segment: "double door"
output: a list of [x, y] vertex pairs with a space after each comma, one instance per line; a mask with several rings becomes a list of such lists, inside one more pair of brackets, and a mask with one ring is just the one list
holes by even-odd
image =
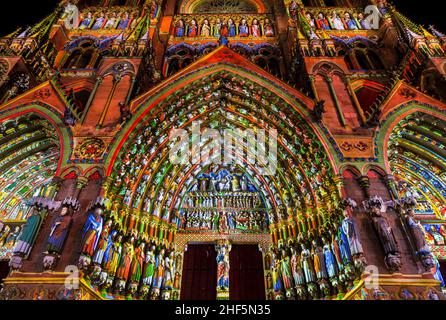
[[[216, 300], [217, 296], [217, 253], [214, 244], [195, 244], [189, 245], [184, 257], [181, 296], [181, 300]], [[262, 257], [257, 245], [232, 245], [230, 256], [230, 275], [229, 279], [230, 295], [230, 300], [265, 300], [265, 288]]]

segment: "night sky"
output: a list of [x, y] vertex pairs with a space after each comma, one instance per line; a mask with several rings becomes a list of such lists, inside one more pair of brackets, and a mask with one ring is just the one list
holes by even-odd
[[[51, 12], [60, 0], [28, 0], [24, 1], [16, 0], [10, 0], [7, 7], [3, 11], [2, 19], [0, 19], [0, 35], [4, 35], [13, 31], [19, 26], [34, 24]], [[441, 32], [446, 32], [446, 24], [445, 13], [441, 8], [440, 1], [436, 0], [426, 0], [422, 1], [416, 0], [393, 0], [393, 2], [401, 12], [416, 22], [427, 26], [433, 23]]]

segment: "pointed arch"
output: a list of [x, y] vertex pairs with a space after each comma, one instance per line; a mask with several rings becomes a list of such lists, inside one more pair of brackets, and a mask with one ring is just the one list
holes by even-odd
[[29, 208], [25, 205], [25, 201], [32, 196], [36, 196], [45, 191], [46, 187], [53, 178], [60, 175], [62, 166], [66, 163], [69, 157], [71, 144], [71, 134], [57, 114], [53, 113], [50, 106], [33, 104], [26, 106], [21, 106], [13, 110], [6, 110], [0, 114], [0, 214], [4, 220], [21, 220], [26, 219]]
[[391, 111], [381, 123], [381, 132], [376, 135], [378, 141], [383, 141], [381, 158], [382, 158], [387, 171], [391, 172], [397, 178], [398, 190], [401, 196], [414, 195], [422, 207], [431, 208], [431, 213], [441, 218], [440, 214], [446, 213], [446, 177], [444, 173], [446, 169], [446, 153], [444, 149], [446, 145], [446, 116], [445, 111], [431, 106], [414, 101]]
[[[311, 122], [310, 113], [313, 102], [302, 94], [287, 86], [256, 66], [227, 48], [221, 48], [204, 59], [200, 60], [144, 95], [136, 99], [131, 106], [134, 116], [114, 142], [108, 153], [106, 167], [113, 186], [108, 190], [116, 200], [115, 207], [117, 212], [126, 212], [134, 215], [172, 223], [179, 209], [180, 198], [190, 186], [190, 180], [208, 168], [188, 163], [184, 165], [173, 166], [168, 155], [173, 143], [168, 139], [173, 128], [187, 129], [200, 120], [204, 127], [222, 131], [227, 128], [245, 130], [253, 127], [263, 129], [276, 128], [278, 133], [277, 175], [271, 177], [263, 174], [260, 169], [248, 162], [249, 155], [256, 147], [240, 143], [241, 139], [236, 140], [235, 146], [241, 146], [242, 153], [236, 153], [236, 166], [245, 168], [246, 174], [258, 185], [266, 199], [271, 213], [270, 220], [278, 222], [289, 218], [301, 220], [302, 230], [318, 228], [336, 205], [333, 178], [336, 171], [328, 144], [320, 127]], [[209, 146], [200, 139], [197, 145], [203, 148]], [[129, 224], [133, 225], [133, 218], [126, 218]]]

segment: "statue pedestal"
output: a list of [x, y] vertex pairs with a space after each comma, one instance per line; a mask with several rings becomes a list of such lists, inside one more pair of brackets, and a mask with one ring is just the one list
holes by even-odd
[[217, 292], [217, 300], [221, 300], [219, 301], [225, 300], [229, 300], [230, 296], [229, 298], [229, 290], [222, 290], [218, 289]]

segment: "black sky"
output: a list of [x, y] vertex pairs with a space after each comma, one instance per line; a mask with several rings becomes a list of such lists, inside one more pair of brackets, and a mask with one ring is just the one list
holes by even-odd
[[[2, 10], [3, 14], [0, 20], [0, 35], [5, 35], [15, 30], [18, 26], [31, 25], [37, 22], [51, 12], [60, 0], [8, 0], [7, 2], [2, 0]], [[443, 1], [433, 0], [393, 0], [393, 2], [401, 12], [416, 22], [426, 26], [433, 24], [441, 31], [446, 33], [446, 17], [445, 11], [440, 7]]]

